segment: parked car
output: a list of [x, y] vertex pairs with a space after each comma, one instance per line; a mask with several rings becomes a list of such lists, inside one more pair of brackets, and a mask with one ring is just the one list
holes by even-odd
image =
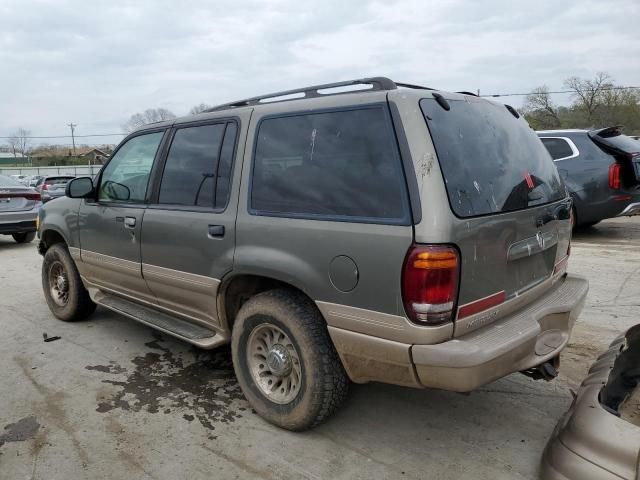
[[640, 476], [640, 325], [636, 325], [612, 343], [609, 350], [599, 357], [588, 373], [569, 410], [559, 422], [543, 454], [541, 476], [542, 480], [593, 480], [614, 479], [637, 480]]
[[11, 235], [16, 242], [23, 243], [31, 242], [36, 237], [36, 221], [38, 210], [42, 204], [40, 194], [33, 189], [25, 186], [16, 180], [8, 176], [0, 175], [0, 234], [5, 235]]
[[49, 177], [44, 177], [39, 180], [36, 187], [41, 194], [43, 203], [45, 203], [51, 200], [65, 195], [66, 184], [75, 177], [73, 176], [47, 176]]
[[[272, 423], [295, 431], [315, 426], [334, 412], [346, 397], [349, 381], [361, 383], [372, 381], [466, 392], [518, 370], [536, 378], [552, 379], [589, 287], [586, 279], [566, 273], [571, 238], [570, 201], [553, 162], [534, 132], [513, 108], [468, 94], [442, 92], [374, 78], [304, 88], [222, 105], [201, 114], [146, 126], [124, 139], [96, 179], [78, 178], [67, 184], [67, 196], [42, 207], [39, 251], [44, 255], [42, 277], [46, 301], [55, 316], [68, 322], [89, 316], [97, 303], [204, 349], [231, 343], [233, 365], [242, 390], [255, 411]], [[366, 88], [355, 92], [335, 92], [347, 88]]]
[[9, 176], [18, 182], [23, 185], [27, 184], [25, 183], [28, 177], [25, 175], [14, 174], [14, 175]]
[[619, 127], [610, 127], [597, 130], [558, 130], [537, 132], [539, 136], [551, 155], [573, 199], [574, 224], [578, 226], [592, 226], [602, 220], [619, 216], [636, 215], [640, 214], [640, 141], [633, 139], [622, 134]]
[[28, 180], [28, 185], [31, 187], [37, 187], [39, 181], [45, 177], [41, 175], [32, 175], [34, 176], [30, 176]]

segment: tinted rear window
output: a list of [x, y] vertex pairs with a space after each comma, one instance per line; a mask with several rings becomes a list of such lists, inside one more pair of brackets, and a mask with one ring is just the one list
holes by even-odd
[[382, 106], [352, 110], [297, 115], [264, 119], [260, 125], [257, 140], [252, 181], [251, 208], [253, 213], [355, 221], [373, 221], [379, 223], [409, 223], [409, 212], [404, 178], [401, 164], [388, 116]]
[[48, 185], [59, 184], [65, 184], [67, 183], [75, 177], [47, 177], [44, 183]]
[[522, 118], [517, 118], [503, 105], [472, 97], [460, 100], [448, 100], [451, 108], [447, 112], [433, 99], [422, 99], [420, 104], [432, 137], [444, 178], [452, 210], [458, 217], [468, 217], [512, 211], [531, 207], [559, 200], [566, 195], [556, 168], [543, 144]]
[[541, 138], [541, 140], [551, 155], [554, 160], [570, 157], [573, 155], [573, 151], [571, 147], [568, 142], [564, 139], [560, 138]]

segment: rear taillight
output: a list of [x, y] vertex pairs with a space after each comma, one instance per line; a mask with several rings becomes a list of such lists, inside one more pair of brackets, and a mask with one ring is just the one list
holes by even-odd
[[41, 201], [41, 197], [40, 193], [35, 192], [33, 193], [28, 193], [23, 195], [25, 199], [37, 201]]
[[42, 185], [41, 189], [44, 190], [48, 190], [49, 186], [49, 185], [45, 183], [45, 184]]
[[610, 165], [609, 170], [609, 186], [611, 189], [618, 190], [620, 187], [621, 182], [620, 178], [621, 166], [618, 162]]
[[451, 321], [457, 296], [460, 263], [458, 251], [451, 246], [433, 245], [413, 245], [409, 250], [405, 259], [402, 276], [402, 292], [405, 311], [408, 317], [414, 322], [431, 325]]

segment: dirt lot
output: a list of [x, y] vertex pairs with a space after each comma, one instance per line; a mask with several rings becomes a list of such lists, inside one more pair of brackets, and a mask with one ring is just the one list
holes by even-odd
[[[517, 373], [467, 396], [439, 391], [422, 391], [375, 384], [355, 386], [345, 407], [325, 425], [305, 434], [294, 434], [273, 428], [250, 411], [234, 378], [228, 351], [202, 352], [100, 308], [89, 321], [76, 324], [61, 323], [50, 314], [40, 290], [40, 259], [33, 245], [19, 246], [0, 236], [0, 380], [0, 479], [124, 479], [278, 478], [337, 479], [406, 478], [535, 479], [541, 451], [554, 426], [571, 401], [570, 389], [576, 386], [597, 354], [620, 332], [640, 321], [640, 218], [605, 221], [596, 227], [575, 235], [569, 270], [589, 277], [591, 288], [586, 306], [575, 329], [571, 344], [562, 357], [561, 376], [551, 383], [535, 382]], [[44, 332], [61, 340], [43, 343]]]

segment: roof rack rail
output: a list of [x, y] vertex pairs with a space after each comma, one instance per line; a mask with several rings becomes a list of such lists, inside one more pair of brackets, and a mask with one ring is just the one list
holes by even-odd
[[[398, 85], [404, 86], [404, 84], [397, 84], [388, 78], [384, 77], [371, 77], [366, 78], [318, 85], [268, 94], [249, 98], [216, 106], [201, 112], [204, 113], [266, 103], [272, 103], [303, 98], [309, 98], [346, 93], [352, 93], [352, 91], [329, 93], [323, 93], [319, 91], [323, 90], [358, 85], [371, 85], [372, 89], [367, 89], [364, 91], [391, 90], [397, 89]], [[284, 98], [280, 99], [280, 97], [290, 97], [296, 95], [294, 98]]]
[[461, 94], [474, 96], [478, 97], [479, 95], [475, 93], [467, 91], [459, 91], [455, 93]]
[[396, 86], [401, 87], [413, 89], [414, 89], [436, 90], [433, 88], [407, 83], [405, 83], [395, 82]]

